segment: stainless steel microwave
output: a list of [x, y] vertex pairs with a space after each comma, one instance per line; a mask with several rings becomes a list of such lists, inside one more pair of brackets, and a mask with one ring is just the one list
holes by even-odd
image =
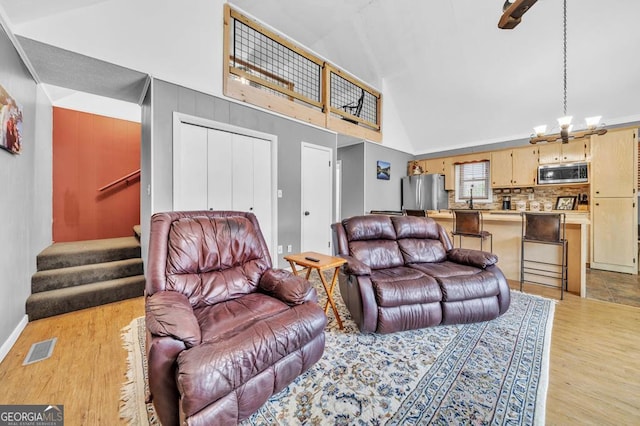
[[577, 162], [575, 163], [564, 163], [558, 164], [540, 165], [538, 168], [538, 185], [551, 184], [576, 183], [588, 183], [588, 163], [584, 162]]

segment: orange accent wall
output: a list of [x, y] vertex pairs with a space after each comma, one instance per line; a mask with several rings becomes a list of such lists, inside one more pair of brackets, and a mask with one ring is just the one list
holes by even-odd
[[117, 237], [133, 235], [132, 227], [140, 222], [140, 182], [138, 177], [128, 184], [123, 183], [100, 193], [98, 189], [140, 168], [141, 127], [139, 123], [71, 110], [53, 107], [53, 238], [54, 242], [76, 241]]

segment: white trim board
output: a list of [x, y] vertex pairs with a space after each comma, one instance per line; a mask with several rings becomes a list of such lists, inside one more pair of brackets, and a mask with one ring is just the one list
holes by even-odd
[[25, 314], [21, 320], [0, 348], [0, 362], [2, 362], [16, 342], [28, 323], [28, 316]]

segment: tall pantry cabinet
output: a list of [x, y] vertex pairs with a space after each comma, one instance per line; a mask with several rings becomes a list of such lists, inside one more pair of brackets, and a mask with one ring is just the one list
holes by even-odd
[[637, 129], [625, 129], [621, 130], [611, 130], [604, 135], [591, 137], [591, 243], [591, 268], [634, 274], [638, 273], [637, 244], [638, 238], [637, 223], [637, 165], [638, 161], [637, 138]]

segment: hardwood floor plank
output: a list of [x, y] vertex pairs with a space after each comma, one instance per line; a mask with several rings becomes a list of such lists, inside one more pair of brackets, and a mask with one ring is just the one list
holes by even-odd
[[[126, 364], [126, 352], [122, 345], [120, 330], [134, 318], [144, 314], [144, 301], [142, 297], [39, 320], [29, 323], [16, 343], [0, 366], [0, 379], [4, 391], [0, 395], [0, 404], [63, 404], [65, 408], [65, 425], [83, 425], [124, 424], [119, 418], [120, 389], [125, 380]], [[26, 366], [21, 365], [32, 344], [56, 336], [57, 342], [51, 358]]]

